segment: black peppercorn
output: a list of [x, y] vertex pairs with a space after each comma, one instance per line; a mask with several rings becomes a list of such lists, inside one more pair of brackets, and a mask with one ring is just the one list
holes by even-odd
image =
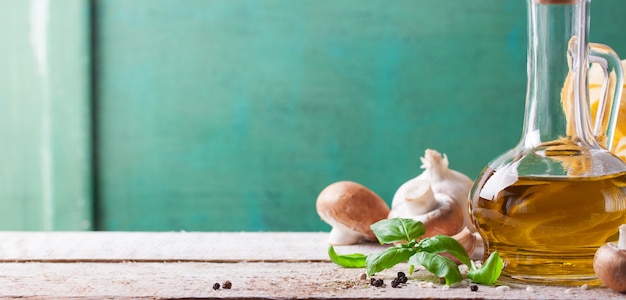
[[213, 285], [213, 289], [216, 290], [218, 290], [220, 288], [220, 284], [218, 283], [214, 283]]
[[231, 289], [232, 285], [232, 283], [228, 280], [224, 282], [222, 286], [223, 286], [224, 289]]
[[391, 283], [392, 288], [398, 288], [398, 287], [401, 282], [400, 283], [401, 279], [399, 278], [395, 278]]
[[382, 287], [384, 285], [384, 281], [381, 279], [376, 279], [374, 283], [374, 286], [378, 287]]
[[406, 283], [408, 280], [408, 278], [407, 278], [405, 273], [403, 272], [398, 272], [397, 277], [398, 275], [397, 279], [399, 283]]
[[472, 285], [470, 285], [470, 289], [473, 293], [474, 292], [478, 291], [478, 286], [474, 284]]

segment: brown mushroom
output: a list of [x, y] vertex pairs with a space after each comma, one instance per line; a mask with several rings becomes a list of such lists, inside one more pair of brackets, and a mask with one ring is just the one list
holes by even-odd
[[370, 225], [386, 218], [389, 213], [389, 208], [385, 201], [372, 191], [364, 186], [355, 182], [347, 181], [340, 181], [327, 186], [318, 196], [316, 204], [317, 211], [322, 220], [332, 226], [328, 241], [332, 245], [346, 245], [353, 244], [363, 241], [377, 241], [376, 237], [370, 228]]
[[619, 228], [619, 238], [618, 243], [608, 243], [600, 247], [595, 253], [593, 267], [596, 274], [604, 285], [620, 293], [626, 293], [626, 229], [626, 225], [621, 225]]

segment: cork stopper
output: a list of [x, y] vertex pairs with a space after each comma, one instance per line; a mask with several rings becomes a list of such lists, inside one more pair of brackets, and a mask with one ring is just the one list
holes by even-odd
[[581, 1], [579, 0], [535, 0], [540, 4], [575, 4], [577, 3]]

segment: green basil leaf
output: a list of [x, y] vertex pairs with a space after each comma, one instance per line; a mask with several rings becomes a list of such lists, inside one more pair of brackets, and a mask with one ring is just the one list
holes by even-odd
[[471, 280], [479, 284], [492, 285], [496, 282], [500, 275], [504, 266], [504, 263], [497, 251], [492, 253], [484, 263], [480, 269], [474, 269], [469, 271], [468, 276]]
[[411, 219], [395, 218], [384, 219], [373, 224], [370, 227], [378, 239], [381, 244], [400, 242], [409, 242], [419, 238], [426, 232], [423, 223]]
[[423, 251], [431, 253], [448, 253], [455, 257], [462, 263], [471, 268], [471, 261], [467, 252], [463, 246], [459, 242], [453, 238], [445, 235], [437, 235], [432, 237], [426, 238], [420, 241], [417, 246], [418, 251]]
[[357, 253], [354, 254], [340, 255], [336, 253], [332, 244], [328, 249], [328, 255], [332, 262], [343, 267], [352, 268], [362, 268], [366, 266], [366, 255], [361, 254]]
[[446, 281], [446, 285], [450, 285], [459, 282], [463, 279], [458, 267], [452, 260], [448, 258], [435, 253], [423, 252], [418, 252], [409, 258], [408, 263], [411, 265], [421, 265], [429, 271], [439, 277], [444, 277]]
[[409, 248], [394, 246], [387, 249], [381, 252], [368, 255], [366, 259], [366, 263], [367, 273], [370, 276], [380, 271], [391, 268], [397, 264], [408, 260], [415, 252], [414, 248]]

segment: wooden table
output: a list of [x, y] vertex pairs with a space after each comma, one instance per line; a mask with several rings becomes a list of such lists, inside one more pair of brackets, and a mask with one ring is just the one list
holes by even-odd
[[[335, 265], [327, 259], [326, 233], [227, 233], [145, 232], [0, 232], [0, 298], [31, 298], [44, 299], [77, 298], [83, 299], [130, 298], [134, 299], [187, 298], [280, 299], [288, 298], [311, 299], [421, 299], [447, 298], [470, 299], [626, 299], [625, 295], [616, 293], [604, 288], [557, 287], [512, 285], [508, 288], [480, 286], [478, 291], [472, 293], [466, 285], [452, 288], [438, 284], [436, 278], [422, 269], [411, 275], [408, 284], [399, 288], [392, 288], [389, 283], [398, 271], [406, 271], [407, 266], [403, 264], [375, 276], [386, 281], [387, 287], [378, 288], [361, 279], [362, 269], [347, 269]], [[378, 244], [336, 247], [338, 253], [369, 253], [382, 249]], [[212, 284], [232, 281], [232, 288], [214, 290]]]

